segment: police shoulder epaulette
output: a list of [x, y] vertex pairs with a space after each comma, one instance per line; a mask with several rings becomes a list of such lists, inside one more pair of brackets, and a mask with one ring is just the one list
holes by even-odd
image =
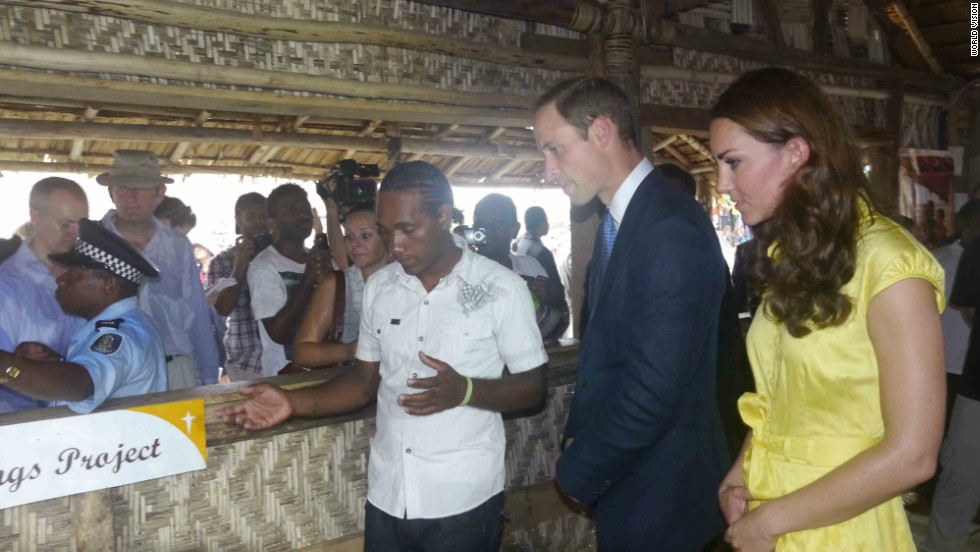
[[123, 322], [123, 318], [118, 318], [114, 319], [106, 320], [101, 320], [97, 321], [95, 326], [96, 330], [107, 328], [118, 329]]

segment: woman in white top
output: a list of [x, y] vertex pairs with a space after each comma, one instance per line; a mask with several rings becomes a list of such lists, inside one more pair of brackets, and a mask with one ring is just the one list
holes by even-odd
[[367, 201], [357, 205], [347, 213], [345, 224], [346, 232], [345, 238], [347, 251], [354, 264], [344, 270], [345, 296], [344, 331], [339, 343], [323, 342], [334, 320], [335, 298], [337, 279], [336, 272], [329, 273], [319, 284], [297, 336], [294, 349], [294, 363], [306, 367], [321, 367], [353, 359], [356, 351], [361, 306], [363, 297], [364, 283], [375, 272], [389, 263], [389, 253], [378, 231], [374, 201]]

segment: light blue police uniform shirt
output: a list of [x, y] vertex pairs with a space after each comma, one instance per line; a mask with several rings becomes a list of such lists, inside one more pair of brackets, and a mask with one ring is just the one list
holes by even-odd
[[81, 401], [56, 403], [65, 404], [76, 413], [88, 413], [108, 399], [163, 391], [167, 390], [167, 374], [163, 343], [151, 318], [139, 309], [137, 297], [130, 297], [114, 303], [97, 316], [88, 321], [75, 335], [66, 360], [84, 366], [93, 380], [94, 394]]
[[[14, 254], [0, 265], [0, 350], [11, 352], [22, 342], [38, 342], [46, 345], [61, 355], [66, 355], [74, 333], [86, 322], [83, 318], [65, 313], [55, 299], [56, 281], [45, 265], [40, 262], [29, 247], [31, 240], [25, 240]], [[48, 403], [22, 394], [0, 385], [0, 413], [45, 407]]]
[[[217, 384], [220, 361], [217, 344], [192, 245], [186, 237], [161, 223], [154, 217], [155, 232], [142, 253], [159, 268], [160, 274], [158, 278], [148, 279], [141, 288], [139, 298], [139, 308], [150, 316], [156, 324], [164, 344], [166, 355], [188, 355], [193, 359], [200, 385]], [[110, 209], [100, 223], [113, 232], [120, 235], [114, 221], [117, 210]]]

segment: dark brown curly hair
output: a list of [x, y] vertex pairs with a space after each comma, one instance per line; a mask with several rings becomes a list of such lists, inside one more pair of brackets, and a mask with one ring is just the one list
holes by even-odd
[[[792, 337], [804, 337], [814, 329], [842, 325], [852, 311], [851, 299], [840, 290], [855, 274], [858, 234], [861, 218], [859, 202], [864, 201], [870, 207], [859, 152], [853, 134], [817, 86], [804, 76], [782, 68], [767, 68], [745, 73], [725, 91], [711, 111], [711, 119], [727, 118], [739, 125], [756, 140], [779, 147], [798, 136], [809, 144], [809, 158], [782, 187], [780, 199], [772, 217], [754, 227], [755, 242], [748, 273], [756, 293], [768, 293], [765, 316], [785, 324]], [[766, 254], [774, 243], [773, 255]]]

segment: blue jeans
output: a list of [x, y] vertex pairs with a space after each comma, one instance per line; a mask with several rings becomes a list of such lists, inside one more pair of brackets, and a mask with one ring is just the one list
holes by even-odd
[[448, 517], [428, 519], [400, 519], [385, 513], [367, 501], [365, 517], [365, 552], [498, 552], [502, 537], [504, 501], [504, 493], [500, 492], [472, 510]]

